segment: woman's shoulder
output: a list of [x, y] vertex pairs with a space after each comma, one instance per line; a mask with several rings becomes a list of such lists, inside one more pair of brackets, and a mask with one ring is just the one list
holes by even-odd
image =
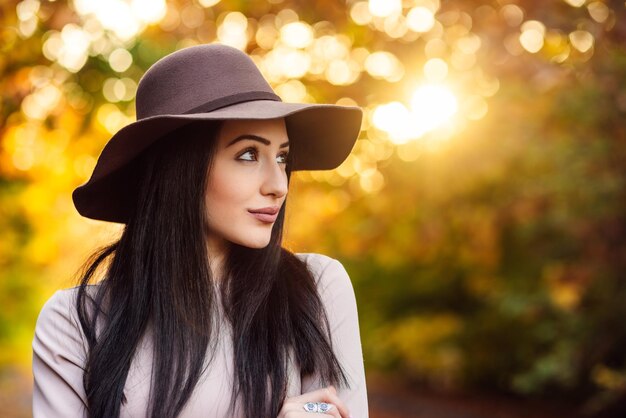
[[318, 253], [295, 253], [294, 255], [304, 262], [312, 268], [322, 268], [326, 267], [334, 262], [339, 263], [339, 261], [326, 255]]
[[[80, 287], [74, 287], [65, 289], [57, 290], [45, 303], [41, 309], [37, 318], [32, 345], [34, 355], [40, 368], [42, 363], [50, 364], [55, 362], [60, 356], [74, 364], [80, 365], [85, 361], [87, 344], [78, 317], [76, 306], [76, 297]], [[98, 285], [88, 285], [86, 291], [91, 295]]]
[[[41, 309], [41, 313], [47, 313], [51, 311], [59, 311], [62, 307], [65, 311], [60, 313], [67, 313], [64, 308], [72, 307], [76, 299], [80, 286], [73, 286], [75, 287], [66, 288], [58, 290], [49, 297]], [[86, 291], [89, 296], [93, 296], [99, 285], [95, 284], [86, 285]]]
[[[70, 329], [76, 329], [78, 324], [76, 309], [76, 297], [79, 290], [79, 286], [58, 290], [49, 297], [40, 310], [37, 320], [36, 331], [40, 331], [54, 329], [58, 331], [63, 328], [66, 333]], [[86, 290], [89, 296], [93, 294], [99, 285], [87, 285]]]
[[313, 275], [319, 288], [323, 291], [328, 288], [337, 289], [348, 289], [352, 290], [352, 284], [349, 276], [341, 262], [329, 256], [317, 253], [296, 253], [295, 255], [308, 266], [309, 270]]
[[46, 301], [41, 309], [39, 316], [40, 321], [42, 317], [57, 316], [70, 316], [67, 309], [72, 305], [72, 300], [75, 300], [76, 294], [78, 290], [78, 287], [71, 287], [73, 288], [60, 289], [53, 293]]
[[320, 275], [326, 272], [339, 271], [345, 271], [341, 262], [333, 258], [323, 254], [315, 253], [295, 253], [295, 256], [306, 264], [310, 271], [315, 275]]

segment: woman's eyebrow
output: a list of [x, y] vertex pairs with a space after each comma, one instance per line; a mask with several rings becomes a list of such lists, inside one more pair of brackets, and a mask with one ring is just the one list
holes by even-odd
[[[261, 143], [265, 145], [269, 145], [272, 143], [269, 140], [260, 136], [255, 135], [251, 134], [242, 134], [229, 142], [226, 147], [228, 147], [242, 140], [246, 139], [256, 141]], [[289, 142], [288, 141], [284, 143], [282, 143], [279, 147], [279, 148], [283, 148], [289, 146]]]

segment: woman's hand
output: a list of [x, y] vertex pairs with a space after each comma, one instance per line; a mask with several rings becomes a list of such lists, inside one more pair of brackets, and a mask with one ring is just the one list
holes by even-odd
[[[334, 387], [331, 384], [330, 386], [289, 398], [286, 399], [281, 409], [277, 418], [352, 418], [346, 406], [339, 398]], [[333, 405], [332, 409], [325, 413], [312, 413], [304, 410], [303, 405], [308, 402], [325, 402]]]

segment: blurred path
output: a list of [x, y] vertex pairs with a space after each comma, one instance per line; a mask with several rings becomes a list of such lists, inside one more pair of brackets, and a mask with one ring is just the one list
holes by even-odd
[[368, 376], [368, 395], [370, 418], [537, 418], [583, 418], [570, 406], [561, 404], [542, 402], [533, 402], [495, 396], [465, 395], [448, 395], [410, 390], [398, 383], [385, 378]]
[[25, 418], [32, 417], [31, 409], [32, 391], [31, 375], [22, 370], [6, 367], [8, 368], [0, 369], [0, 417], [5, 418]]
[[[412, 390], [389, 378], [376, 377], [368, 375], [368, 395], [370, 411], [370, 418], [584, 418], [567, 405], [531, 402], [501, 397], [472, 395], [446, 395]], [[30, 376], [14, 371], [5, 371], [0, 376], [0, 418], [25, 418], [31, 416], [31, 395], [32, 391]]]

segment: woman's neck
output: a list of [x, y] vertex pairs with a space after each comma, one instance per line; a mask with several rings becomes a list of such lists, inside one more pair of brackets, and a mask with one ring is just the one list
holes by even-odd
[[227, 242], [223, 239], [213, 237], [209, 237], [207, 240], [207, 252], [212, 278], [218, 283], [220, 282], [224, 272], [224, 264], [228, 248]]

